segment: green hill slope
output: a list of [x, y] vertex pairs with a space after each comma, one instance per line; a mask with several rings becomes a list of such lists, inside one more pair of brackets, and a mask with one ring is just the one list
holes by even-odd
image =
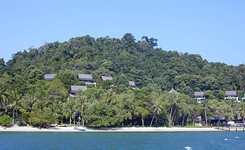
[[220, 90], [244, 90], [245, 86], [245, 66], [231, 66], [220, 63], [210, 63], [198, 55], [184, 53], [180, 53], [173, 51], [166, 51], [159, 48], [155, 48], [157, 44], [154, 38], [143, 37], [143, 38], [137, 42], [131, 34], [126, 34], [120, 39], [106, 37], [94, 39], [96, 38], [88, 36], [73, 38], [66, 42], [61, 43], [57, 42], [46, 44], [39, 48], [17, 53], [8, 63], [8, 69], [11, 73], [21, 75], [28, 80], [30, 75], [33, 76], [33, 72], [36, 71], [38, 75], [48, 73], [60, 73], [69, 72], [74, 74], [81, 73], [91, 73], [97, 77], [104, 74], [111, 75], [115, 78], [117, 83], [124, 83], [119, 80], [135, 80], [139, 87], [152, 86], [156, 86], [164, 90], [169, 90], [172, 88], [190, 95], [193, 91]]

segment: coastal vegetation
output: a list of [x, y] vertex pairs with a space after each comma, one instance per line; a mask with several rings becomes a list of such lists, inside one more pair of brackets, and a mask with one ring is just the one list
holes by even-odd
[[[141, 40], [136, 40], [132, 34], [127, 33], [120, 39], [107, 37], [95, 38], [88, 36], [73, 38], [65, 42], [58, 42], [48, 43], [38, 48], [32, 48], [18, 52], [7, 62], [0, 58], [0, 125], [7, 126], [11, 123], [22, 125], [30, 125], [40, 127], [47, 127], [53, 124], [73, 124], [99, 128], [103, 127], [138, 126], [189, 126], [198, 121], [198, 117], [201, 117], [200, 122], [206, 125], [210, 125], [210, 118], [224, 118], [227, 120], [245, 120], [245, 102], [238, 103], [231, 100], [224, 100], [225, 90], [234, 90], [238, 91], [239, 95], [244, 95], [245, 85], [245, 65], [233, 66], [222, 63], [212, 63], [195, 54], [181, 53], [174, 51], [166, 51], [157, 47], [157, 39], [144, 36]], [[74, 97], [69, 94], [71, 85], [85, 85], [78, 78], [78, 73], [85, 73], [93, 75], [97, 84], [88, 86], [87, 90], [81, 92]], [[194, 91], [205, 91], [206, 95], [206, 100], [202, 103], [198, 103], [193, 98]], [[48, 73], [53, 73], [57, 74], [54, 80], [48, 81], [44, 79], [44, 75]], [[109, 75], [114, 78], [110, 81], [103, 81], [100, 77], [103, 75]], [[134, 81], [136, 84], [136, 88], [128, 87], [128, 81]]]
[[12, 118], [7, 115], [3, 115], [1, 116], [0, 117], [0, 126], [4, 126], [8, 127], [12, 125], [12, 121], [11, 123], [12, 120], [10, 119]]

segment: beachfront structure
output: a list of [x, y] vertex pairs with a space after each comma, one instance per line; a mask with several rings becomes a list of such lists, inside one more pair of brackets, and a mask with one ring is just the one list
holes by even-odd
[[56, 75], [57, 74], [45, 74], [44, 76], [44, 80], [46, 80], [50, 81], [55, 79]]
[[245, 101], [245, 93], [243, 97], [242, 96], [242, 101]]
[[134, 81], [129, 81], [129, 86], [133, 88], [136, 88], [136, 85]]
[[205, 99], [205, 93], [201, 91], [197, 92], [194, 92], [194, 99], [196, 99], [197, 103], [202, 103]]
[[237, 91], [225, 91], [225, 98], [223, 99], [228, 100], [233, 100], [237, 102], [240, 102], [237, 94]]
[[92, 74], [79, 74], [78, 76], [79, 80], [84, 82], [86, 86], [87, 85], [95, 85], [96, 83], [93, 78]]
[[73, 96], [77, 95], [78, 93], [86, 90], [88, 88], [86, 86], [72, 85], [70, 88], [70, 95]]
[[217, 116], [212, 116], [208, 117], [208, 123], [213, 126], [223, 126], [227, 125], [227, 118], [226, 120], [225, 116], [219, 115], [215, 115]]
[[113, 80], [112, 76], [101, 76], [101, 79], [104, 81], [109, 81]]

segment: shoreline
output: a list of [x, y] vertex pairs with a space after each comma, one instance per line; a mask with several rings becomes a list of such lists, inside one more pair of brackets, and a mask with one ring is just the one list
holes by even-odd
[[178, 127], [124, 127], [122, 128], [115, 128], [100, 130], [101, 129], [93, 130], [95, 129], [89, 130], [88, 128], [88, 132], [107, 132], [124, 133], [147, 133], [147, 132], [151, 133], [156, 132], [154, 133], [169, 132], [212, 132], [223, 131], [215, 128], [196, 128]]
[[[126, 127], [118, 128], [98, 129], [92, 129], [84, 127], [62, 127], [44, 128], [36, 128], [28, 126], [21, 127], [17, 126], [13, 126], [13, 127], [6, 128], [4, 127], [0, 127], [0, 133], [5, 132], [44, 132], [42, 133], [49, 132], [63, 132], [80, 133], [84, 133], [82, 132], [89, 133], [131, 133], [139, 133], [154, 132], [158, 133], [165, 132], [216, 132], [229, 131], [223, 129], [223, 130], [215, 128], [208, 127], [198, 128], [178, 127]], [[235, 131], [237, 130], [229, 130], [231, 131]], [[242, 131], [243, 130], [239, 130], [237, 131]]]

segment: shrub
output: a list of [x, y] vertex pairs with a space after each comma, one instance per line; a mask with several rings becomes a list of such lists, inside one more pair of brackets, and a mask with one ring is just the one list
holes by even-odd
[[10, 127], [12, 125], [12, 121], [11, 117], [10, 117], [7, 115], [2, 115], [4, 116], [0, 116], [0, 126]]
[[46, 128], [50, 127], [50, 125], [54, 122], [55, 118], [52, 115], [38, 112], [32, 112], [30, 115], [29, 122], [31, 125], [35, 127]]

